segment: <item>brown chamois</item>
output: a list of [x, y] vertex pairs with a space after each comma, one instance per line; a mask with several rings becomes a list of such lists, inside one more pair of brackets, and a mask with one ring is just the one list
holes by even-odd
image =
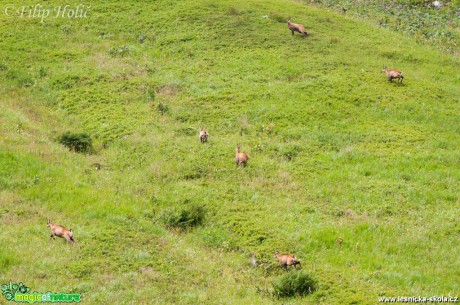
[[382, 67], [384, 68], [383, 69], [382, 72], [386, 73], [389, 82], [392, 82], [392, 79], [397, 79], [399, 80], [397, 81], [402, 83], [404, 76], [403, 76], [401, 71], [395, 69], [391, 70], [388, 69], [386, 65]]
[[54, 224], [49, 220], [48, 219], [47, 226], [51, 228], [51, 233], [50, 238], [54, 238], [53, 239], [57, 236], [58, 237], [64, 238], [69, 242], [75, 242], [73, 235], [72, 229], [68, 229], [58, 224]]
[[199, 136], [201, 143], [203, 143], [207, 142], [208, 137], [209, 135], [207, 131], [202, 127], [200, 127], [200, 131]]
[[305, 30], [304, 26], [300, 24], [292, 23], [290, 18], [288, 18], [287, 21], [289, 30], [291, 30], [293, 36], [294, 34], [294, 32], [298, 32], [303, 35], [303, 39], [304, 38], [308, 36], [308, 34]]
[[275, 249], [274, 256], [274, 257], [278, 259], [279, 262], [281, 267], [284, 267], [287, 271], [287, 267], [290, 266], [294, 266], [295, 269], [297, 269], [296, 265], [299, 265], [300, 269], [302, 269], [300, 261], [296, 259], [295, 255], [291, 254], [281, 254], [277, 251]]
[[247, 162], [249, 158], [249, 157], [246, 153], [242, 152], [240, 152], [240, 148], [239, 144], [236, 148], [236, 155], [235, 160], [237, 165], [242, 166], [246, 166]]

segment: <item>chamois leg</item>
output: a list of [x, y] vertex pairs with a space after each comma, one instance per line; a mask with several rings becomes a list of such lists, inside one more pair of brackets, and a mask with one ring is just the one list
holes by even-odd
[[291, 31], [293, 36], [295, 31], [293, 30], [292, 30]]

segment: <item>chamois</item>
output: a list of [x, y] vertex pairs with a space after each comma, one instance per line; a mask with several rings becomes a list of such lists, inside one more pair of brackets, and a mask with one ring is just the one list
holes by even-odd
[[58, 237], [64, 238], [69, 242], [75, 242], [73, 235], [72, 229], [68, 229], [58, 224], [54, 224], [50, 222], [52, 221], [48, 219], [47, 226], [51, 228], [51, 233], [50, 238], [54, 238], [53, 239], [57, 236]]
[[299, 265], [300, 269], [302, 269], [300, 261], [296, 259], [295, 255], [291, 254], [281, 254], [277, 251], [275, 250], [274, 254], [274, 258], [277, 258], [279, 262], [281, 267], [284, 267], [287, 271], [287, 267], [290, 266], [294, 266], [295, 269], [297, 269], [296, 265]]
[[386, 65], [382, 67], [384, 68], [383, 69], [382, 72], [386, 73], [389, 82], [392, 82], [392, 79], [396, 78], [400, 80], [397, 81], [402, 83], [404, 76], [403, 76], [401, 71], [395, 69], [393, 70], [389, 70]]
[[298, 32], [303, 35], [303, 39], [304, 38], [309, 35], [308, 34], [305, 30], [304, 26], [300, 24], [292, 23], [290, 18], [288, 18], [287, 21], [289, 30], [291, 30], [293, 36], [294, 34], [294, 32]]
[[200, 127], [200, 131], [199, 136], [201, 142], [203, 143], [207, 142], [207, 139], [209, 135], [207, 131], [202, 127]]
[[236, 155], [235, 160], [237, 165], [242, 166], [246, 166], [247, 162], [249, 158], [249, 157], [246, 153], [242, 152], [240, 152], [240, 148], [239, 144], [236, 148]]

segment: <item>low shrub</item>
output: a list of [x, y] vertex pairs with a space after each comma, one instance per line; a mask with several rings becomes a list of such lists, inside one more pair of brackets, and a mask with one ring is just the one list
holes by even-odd
[[269, 15], [270, 18], [280, 23], [286, 23], [288, 18], [288, 17], [279, 13], [275, 12], [271, 12]]
[[77, 133], [65, 132], [65, 133], [58, 137], [58, 142], [63, 145], [67, 147], [68, 149], [72, 151], [72, 150], [79, 153], [83, 153], [90, 152], [92, 149], [92, 140], [90, 136], [88, 134], [84, 133]]
[[229, 7], [228, 10], [228, 14], [231, 15], [240, 15], [240, 13], [236, 8], [232, 6], [233, 7]]
[[162, 115], [164, 115], [169, 112], [169, 108], [168, 105], [161, 103], [159, 103], [157, 107], [158, 112]]
[[309, 274], [302, 270], [298, 271], [293, 271], [289, 272], [284, 275], [279, 277], [272, 282], [273, 288], [274, 288], [273, 293], [274, 296], [279, 298], [299, 296], [306, 295], [312, 293], [316, 290], [317, 286], [316, 281], [311, 278]]
[[160, 219], [168, 228], [190, 229], [189, 228], [195, 227], [204, 223], [206, 211], [202, 206], [194, 205], [189, 206], [180, 208], [171, 208], [161, 214]]

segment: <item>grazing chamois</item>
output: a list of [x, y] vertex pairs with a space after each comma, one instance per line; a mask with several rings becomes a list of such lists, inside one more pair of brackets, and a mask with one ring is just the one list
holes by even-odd
[[402, 83], [404, 76], [403, 76], [401, 71], [395, 69], [393, 70], [389, 70], [386, 65], [382, 67], [384, 68], [383, 69], [382, 72], [386, 73], [389, 82], [392, 82], [392, 78], [393, 80], [395, 78], [399, 80], [397, 81]]
[[296, 259], [295, 255], [291, 254], [281, 254], [277, 251], [275, 250], [274, 254], [274, 258], [277, 258], [279, 262], [281, 267], [284, 267], [287, 271], [287, 267], [290, 266], [294, 266], [295, 269], [297, 269], [296, 265], [299, 265], [300, 269], [302, 269], [300, 261]]
[[203, 143], [207, 142], [208, 137], [209, 135], [207, 131], [202, 127], [200, 127], [200, 131], [199, 136], [201, 142]]
[[48, 219], [47, 226], [51, 228], [51, 234], [50, 238], [54, 238], [53, 239], [57, 236], [58, 237], [64, 238], [69, 242], [75, 242], [73, 235], [72, 229], [68, 229], [58, 224], [54, 224], [49, 220]]
[[298, 32], [303, 35], [303, 39], [304, 38], [308, 36], [308, 34], [305, 30], [304, 26], [300, 24], [292, 23], [290, 18], [288, 18], [287, 21], [289, 30], [291, 30], [293, 36], [294, 34], [294, 32]]
[[236, 148], [236, 155], [235, 160], [237, 165], [242, 166], [246, 166], [247, 162], [249, 158], [249, 157], [246, 153], [242, 152], [240, 152], [240, 148], [239, 144]]

